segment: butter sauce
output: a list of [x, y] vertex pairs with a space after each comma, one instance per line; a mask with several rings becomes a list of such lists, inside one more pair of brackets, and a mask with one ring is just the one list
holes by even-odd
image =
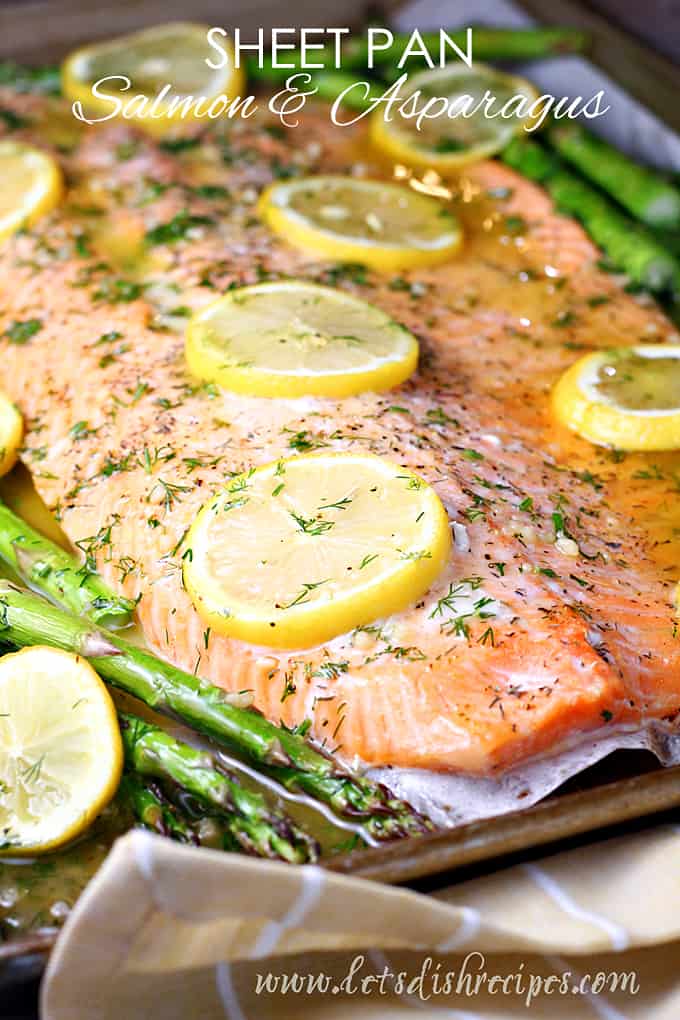
[[[539, 272], [533, 264], [531, 244], [525, 235], [522, 219], [512, 207], [512, 194], [503, 192], [489, 194], [463, 178], [452, 199], [454, 211], [464, 221], [467, 232], [466, 248], [485, 264], [483, 288], [472, 269], [459, 292], [453, 312], [478, 308], [490, 313], [501, 309], [505, 318], [506, 346], [496, 343], [493, 353], [480, 341], [477, 357], [488, 358], [489, 368], [484, 384], [488, 393], [502, 392], [514, 415], [535, 425], [537, 441], [560, 467], [586, 474], [593, 486], [606, 488], [608, 501], [653, 535], [650, 553], [667, 577], [680, 578], [680, 453], [645, 455], [598, 449], [555, 425], [549, 414], [547, 397], [552, 380], [549, 365], [543, 379], [533, 373], [530, 388], [523, 373], [524, 359], [531, 359], [537, 351], [573, 350], [574, 360], [584, 350], [572, 340], [570, 327], [576, 319], [588, 321], [594, 347], [618, 347], [623, 344], [671, 339], [671, 331], [650, 322], [650, 331], [643, 337], [623, 337], [614, 317], [609, 316], [607, 291], [583, 294], [572, 288], [565, 266], [569, 261], [562, 252], [561, 271], [547, 260]], [[56, 929], [102, 860], [115, 836], [127, 829], [130, 821], [116, 804], [77, 845], [36, 861], [0, 860], [0, 940], [30, 931]], [[54, 518], [45, 509], [22, 467], [0, 484], [1, 496], [30, 522], [57, 540], [66, 541]], [[90, 224], [93, 246], [105, 247], [112, 236], [122, 238], [114, 246], [114, 259], [127, 273], [145, 275], [138, 238], [128, 246], [126, 232], [85, 214], [82, 221]], [[406, 281], [392, 280], [417, 307], [419, 288], [429, 285], [426, 272]], [[517, 368], [512, 378], [506, 371], [500, 381], [493, 374], [493, 356], [510, 360]], [[326, 846], [347, 842], [347, 834], [326, 828]], [[665, 383], [644, 384], [644, 393], [662, 391], [662, 399], [668, 399]], [[197, 165], [197, 180], [211, 179], [207, 159]], [[358, 145], [354, 155], [370, 169], [370, 154]], [[290, 801], [291, 814], [299, 809]], [[33, 464], [37, 475], [41, 464]]]
[[639, 411], [676, 410], [680, 408], [680, 357], [646, 357], [634, 352], [615, 352], [612, 357], [599, 367], [596, 385], [600, 393], [608, 400], [622, 408]]

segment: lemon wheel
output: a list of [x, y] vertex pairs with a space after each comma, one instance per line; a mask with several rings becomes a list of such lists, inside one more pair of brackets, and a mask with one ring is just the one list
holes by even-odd
[[0, 850], [12, 854], [37, 854], [52, 850], [82, 834], [114, 795], [120, 781], [123, 759], [122, 745], [114, 705], [102, 681], [86, 661], [66, 651], [35, 645], [0, 658]]
[[[482, 64], [476, 64], [472, 68], [459, 64], [422, 72], [408, 79], [408, 96], [413, 98], [419, 92], [418, 108], [422, 109], [428, 101], [433, 101], [431, 118], [422, 118], [419, 129], [415, 118], [393, 113], [390, 120], [386, 120], [382, 109], [371, 114], [369, 133], [372, 144], [390, 159], [420, 169], [434, 169], [443, 174], [450, 173], [467, 164], [493, 155], [503, 149], [517, 132], [523, 130], [530, 118], [526, 112], [539, 95], [534, 86], [524, 79], [506, 74]], [[484, 99], [488, 93], [495, 101], [485, 114]], [[515, 114], [506, 118], [499, 114], [505, 105], [508, 112]], [[445, 100], [446, 108], [442, 102], [435, 106], [434, 100]]]
[[63, 187], [61, 171], [55, 161], [46, 153], [29, 145], [4, 139], [0, 144], [0, 240], [23, 227], [29, 227], [58, 204], [61, 198]]
[[680, 449], [680, 345], [647, 345], [592, 353], [580, 359], [561, 377], [553, 392], [552, 403], [555, 414], [562, 423], [594, 444], [611, 446], [630, 451], [659, 451]]
[[392, 271], [442, 263], [451, 259], [461, 247], [462, 229], [450, 210], [436, 199], [415, 192], [407, 187], [378, 181], [331, 175], [275, 182], [261, 196], [258, 208], [261, 217], [271, 230], [304, 251], [335, 261], [360, 262], [380, 271]]
[[197, 612], [215, 631], [258, 644], [284, 648], [307, 648], [407, 607], [429, 588], [446, 563], [452, 543], [447, 515], [435, 491], [412, 472], [373, 455], [340, 453], [305, 455], [268, 464], [236, 478], [203, 507], [185, 539], [184, 581]]
[[16, 462], [23, 434], [23, 419], [16, 407], [5, 395], [0, 392], [0, 477], [8, 473]]
[[[198, 108], [192, 106], [189, 116], [182, 118], [179, 103], [173, 111], [169, 105], [173, 99], [192, 97], [205, 99], [204, 107], [225, 94], [231, 100], [242, 94], [245, 80], [243, 71], [233, 67], [233, 49], [227, 38], [221, 42], [228, 58], [225, 67], [214, 70], [205, 62], [209, 58], [215, 64], [215, 52], [206, 40], [210, 26], [191, 23], [178, 22], [158, 26], [81, 48], [67, 57], [61, 70], [62, 88], [65, 96], [95, 118], [110, 115], [116, 106], [107, 96], [115, 96], [124, 105], [137, 95], [147, 97], [147, 104], [137, 103], [132, 110], [134, 123], [152, 134], [161, 135], [195, 117]], [[102, 98], [93, 94], [93, 85], [102, 79], [116, 76], [128, 78], [131, 86], [123, 91], [121, 81], [108, 82], [97, 89]], [[172, 90], [151, 109], [151, 102], [168, 83]]]
[[195, 315], [187, 327], [186, 356], [190, 370], [199, 378], [214, 381], [232, 391], [266, 397], [296, 397], [304, 395], [343, 397], [369, 390], [382, 391], [398, 385], [411, 375], [417, 366], [418, 344], [412, 334], [374, 306], [337, 290], [302, 281], [284, 281], [259, 284], [234, 290]]

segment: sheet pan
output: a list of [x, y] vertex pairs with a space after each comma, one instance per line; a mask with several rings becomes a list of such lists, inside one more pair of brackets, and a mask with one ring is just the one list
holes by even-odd
[[[359, 851], [328, 861], [327, 868], [389, 883], [430, 884], [448, 882], [459, 869], [502, 864], [512, 855], [562, 847], [565, 840], [584, 839], [648, 818], [654, 820], [680, 806], [680, 765], [661, 769], [647, 753], [621, 751], [588, 769], [575, 783], [585, 788], [566, 793], [559, 789], [537, 805], [460, 825], [447, 831], [377, 849]], [[563, 0], [547, 4], [526, 0], [521, 6], [501, 0], [460, 0], [453, 5], [445, 0], [420, 0], [407, 4], [382, 4], [398, 28], [478, 24], [523, 25], [538, 14], [542, 21], [583, 26], [594, 34], [594, 63], [573, 56], [532, 65], [530, 74], [542, 89], [562, 94], [593, 92], [605, 87], [613, 109], [601, 124], [605, 135], [635, 156], [680, 171], [680, 138], [671, 128], [680, 129], [680, 70], [576, 4]], [[87, 38], [102, 37], [138, 26], [187, 15], [183, 0], [88, 5], [80, 0], [32, 1], [0, 5], [0, 57], [37, 63], [58, 58], [64, 51]], [[0, 986], [39, 974], [54, 938], [32, 936], [0, 947]], [[246, 9], [232, 3], [225, 14], [225, 3], [200, 0], [192, 5], [191, 18], [216, 24], [265, 25], [281, 20], [274, 2], [257, 0]], [[349, 0], [339, 16], [323, 15], [319, 4], [305, 0], [295, 5], [295, 20], [302, 24], [354, 24], [360, 22], [365, 9], [362, 0]]]

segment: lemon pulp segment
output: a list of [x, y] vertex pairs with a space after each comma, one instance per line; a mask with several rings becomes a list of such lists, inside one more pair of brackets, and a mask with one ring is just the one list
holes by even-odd
[[186, 118], [181, 116], [181, 103], [171, 110], [170, 104], [174, 98], [203, 98], [207, 103], [223, 95], [233, 99], [241, 95], [245, 81], [243, 71], [233, 67], [233, 48], [227, 38], [220, 41], [228, 56], [225, 66], [214, 71], [206, 62], [207, 57], [214, 61], [215, 53], [207, 41], [210, 26], [185, 22], [175, 22], [146, 29], [107, 41], [86, 46], [69, 55], [62, 66], [62, 90], [72, 102], [78, 102], [95, 117], [109, 115], [115, 107], [111, 100], [93, 95], [92, 86], [104, 78], [126, 77], [131, 83], [128, 89], [121, 80], [106, 81], [96, 90], [103, 94], [117, 97], [124, 104], [138, 94], [153, 100], [167, 84], [172, 89], [156, 106], [156, 116], [151, 115], [150, 103], [137, 105], [133, 110], [136, 124], [154, 134], [164, 134], [172, 127], [195, 118], [199, 108], [192, 106]]
[[4, 393], [0, 392], [0, 476], [5, 475], [14, 465], [16, 461], [23, 434], [23, 419], [16, 407]]
[[260, 216], [271, 229], [295, 246], [314, 254], [337, 261], [360, 262], [382, 272], [438, 264], [447, 261], [458, 251], [462, 242], [462, 230], [456, 218], [439, 200], [417, 193], [405, 186], [378, 181], [331, 175], [275, 182], [261, 196], [258, 206]]
[[61, 198], [63, 187], [61, 172], [57, 164], [49, 155], [34, 147], [17, 142], [6, 140], [0, 142], [0, 240], [23, 227], [29, 227], [58, 204]]
[[190, 370], [199, 378], [211, 380], [235, 392], [267, 397], [296, 397], [304, 395], [343, 397], [369, 390], [380, 391], [399, 385], [415, 371], [419, 346], [411, 333], [374, 306], [337, 290], [302, 281], [284, 281], [259, 284], [234, 290], [196, 314], [187, 326], [186, 355]]
[[[421, 118], [419, 127], [415, 118], [401, 115], [398, 108], [391, 113], [391, 120], [386, 120], [382, 108], [371, 114], [369, 133], [372, 143], [389, 158], [417, 168], [431, 168], [443, 173], [453, 171], [466, 164], [491, 156], [506, 146], [515, 134], [528, 123], [529, 117], [521, 115], [506, 117], [500, 116], [500, 110], [508, 103], [507, 110], [523, 114], [538, 97], [536, 89], [525, 79], [505, 74], [483, 64], [477, 64], [470, 68], [462, 64], [422, 72], [408, 79], [408, 97], [414, 97], [419, 91], [418, 108], [422, 109], [428, 101], [447, 99], [446, 109], [442, 103], [431, 106], [431, 117]], [[487, 95], [494, 97], [494, 105], [484, 104]]]
[[443, 568], [452, 546], [447, 514], [434, 490], [417, 476], [398, 465], [371, 455], [339, 453], [304, 455], [271, 463], [235, 478], [203, 507], [185, 539], [184, 582], [196, 609], [215, 631], [254, 643], [283, 648], [309, 647], [407, 607], [427, 590]]
[[0, 658], [0, 850], [13, 854], [39, 854], [66, 843], [84, 831], [115, 793], [119, 783], [123, 760], [122, 744], [113, 702], [99, 677], [85, 660], [59, 649], [33, 646]]
[[562, 423], [593, 443], [633, 451], [660, 451], [680, 448], [680, 345], [645, 345], [591, 353], [580, 359], [561, 377], [553, 392], [552, 403], [556, 415]]

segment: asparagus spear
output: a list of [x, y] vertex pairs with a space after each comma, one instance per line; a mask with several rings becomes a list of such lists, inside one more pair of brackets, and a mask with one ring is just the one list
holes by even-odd
[[263, 796], [245, 789], [232, 777], [218, 770], [211, 756], [173, 738], [161, 728], [127, 713], [119, 713], [127, 765], [139, 775], [172, 781], [210, 808], [219, 812], [225, 827], [242, 850], [264, 857], [286, 860], [292, 863], [301, 863], [318, 860], [319, 848], [315, 841], [295, 825], [281, 812], [268, 807]]
[[137, 821], [146, 828], [180, 842], [197, 844], [199, 841], [188, 820], [172, 805], [163, 796], [157, 785], [152, 782], [145, 781], [137, 774], [127, 772], [121, 782], [120, 794], [130, 805]]
[[289, 72], [290, 76], [304, 74], [304, 80], [299, 77], [293, 82], [293, 87], [304, 93], [311, 94], [311, 90], [316, 89], [311, 98], [323, 100], [332, 103], [343, 92], [348, 89], [347, 95], [343, 97], [343, 105], [354, 110], [363, 111], [371, 108], [371, 100], [359, 86], [360, 81], [357, 75], [335, 70], [323, 71], [305, 72], [297, 71]]
[[87, 658], [108, 683], [136, 697], [157, 711], [179, 719], [195, 730], [223, 744], [229, 745], [258, 765], [265, 768], [287, 788], [300, 790], [331, 806], [337, 813], [363, 824], [368, 834], [375, 840], [386, 840], [430, 831], [435, 827], [403, 801], [393, 797], [386, 788], [348, 771], [311, 745], [299, 734], [269, 722], [259, 712], [234, 705], [225, 691], [156, 657], [86, 619], [75, 617], [7, 581], [0, 581], [0, 640], [19, 646], [41, 643], [66, 649]]
[[615, 266], [629, 276], [632, 283], [656, 292], [680, 290], [680, 265], [651, 232], [633, 222], [602, 194], [580, 178], [566, 169], [556, 155], [543, 148], [539, 143], [517, 138], [501, 153], [504, 161], [527, 177], [543, 185], [550, 193], [559, 209], [581, 221], [587, 233], [606, 254]]
[[204, 806], [196, 802], [183, 791], [173, 786], [168, 790], [155, 781], [142, 778], [138, 773], [126, 771], [122, 779], [119, 794], [129, 806], [137, 822], [145, 828], [178, 842], [210, 847], [228, 851], [238, 851], [242, 849], [218, 817], [214, 815], [206, 815]]
[[215, 812], [208, 812], [205, 805], [182, 788], [170, 782], [163, 784], [156, 783], [155, 787], [172, 809], [179, 813], [187, 821], [201, 846], [232, 852], [241, 852], [242, 848], [225, 824], [224, 817]]
[[[74, 557], [34, 530], [0, 501], [0, 557], [28, 582], [78, 614], [88, 616], [95, 622], [120, 624], [129, 622], [134, 604], [110, 591], [97, 575], [83, 568]], [[170, 804], [161, 800], [159, 790], [141, 781], [137, 775], [127, 775], [123, 788], [136, 816], [143, 825], [183, 842], [200, 842], [191, 827]], [[275, 855], [291, 860], [315, 858], [314, 849], [306, 855], [299, 855], [294, 844], [285, 855], [286, 847], [282, 842], [282, 850]], [[261, 850], [254, 838], [244, 835], [238, 845]], [[283, 815], [274, 819], [283, 833], [287, 824]], [[247, 802], [253, 796], [239, 788], [238, 795]], [[265, 856], [273, 856], [267, 844], [262, 844]], [[305, 836], [298, 837], [302, 847], [310, 842]], [[138, 720], [135, 732], [145, 724]], [[164, 741], [157, 735], [156, 742], [160, 746]], [[137, 771], [148, 776], [148, 769], [141, 769]], [[197, 792], [188, 784], [184, 787], [191, 792]], [[231, 818], [226, 830], [231, 831]]]
[[59, 67], [49, 66], [34, 68], [22, 66], [10, 61], [1, 61], [0, 66], [0, 87], [6, 86], [17, 92], [27, 92], [54, 95], [59, 95], [61, 90], [60, 71]]
[[[339, 71], [330, 70], [311, 73], [311, 82], [310, 86], [304, 85], [304, 92], [313, 87], [317, 89], [314, 98], [325, 100], [332, 103], [349, 86], [356, 85], [358, 80], [356, 76]], [[343, 99], [343, 104], [351, 109], [361, 111], [369, 109], [371, 105], [370, 97], [366, 96], [363, 89], [356, 87], [351, 89]]]
[[[538, 28], [516, 29], [472, 28], [472, 46], [474, 59], [480, 61], [506, 60], [511, 61], [531, 60], [562, 53], [584, 51], [588, 37], [574, 28]], [[275, 67], [270, 55], [262, 61], [250, 57], [246, 64], [249, 77], [269, 81], [285, 81], [290, 75], [303, 70], [301, 50], [292, 50], [280, 59], [291, 67]], [[367, 69], [368, 43], [366, 38], [354, 37], [343, 44], [341, 62], [343, 71]], [[387, 49], [374, 51], [374, 62], [380, 66], [392, 66], [399, 60], [410, 38], [409, 34], [402, 33], [394, 35], [394, 40]], [[335, 61], [334, 47], [327, 46], [310, 54], [309, 62], [321, 64], [327, 69], [333, 68]], [[420, 35], [435, 60], [439, 59], [440, 44], [439, 33], [425, 32]], [[453, 30], [448, 33], [453, 43], [465, 53], [467, 45], [466, 30]], [[416, 60], [410, 59], [407, 69], [412, 70]], [[453, 49], [447, 47], [446, 54], [455, 56]]]
[[680, 230], [671, 232], [663, 231], [658, 232], [657, 237], [660, 243], [672, 254], [678, 259], [680, 259]]
[[[581, 52], [587, 47], [588, 38], [586, 34], [574, 28], [566, 27], [534, 27], [521, 29], [472, 27], [472, 46], [473, 56], [476, 61], [521, 61], [539, 59], [559, 54]], [[395, 34], [393, 42], [388, 48], [374, 51], [374, 57], [376, 64], [392, 66], [399, 60], [410, 38], [410, 33]], [[353, 66], [365, 66], [368, 58], [368, 38], [359, 36], [349, 42], [348, 47], [352, 60], [358, 62]], [[440, 52], [440, 32], [422, 32], [421, 37], [429, 53], [437, 62]], [[467, 29], [460, 29], [447, 32], [454, 45], [465, 53], [467, 48]], [[448, 45], [445, 52], [450, 60], [456, 60], [455, 51]]]
[[124, 626], [130, 622], [135, 603], [114, 593], [88, 566], [32, 528], [0, 500], [0, 558], [30, 586], [77, 614], [90, 616], [96, 623], [109, 627]]
[[637, 219], [651, 227], [671, 230], [680, 228], [680, 191], [651, 169], [638, 164], [606, 142], [593, 135], [579, 124], [572, 122], [567, 124], [555, 123], [548, 130], [547, 137], [551, 146], [586, 177], [593, 181], [614, 198]]

